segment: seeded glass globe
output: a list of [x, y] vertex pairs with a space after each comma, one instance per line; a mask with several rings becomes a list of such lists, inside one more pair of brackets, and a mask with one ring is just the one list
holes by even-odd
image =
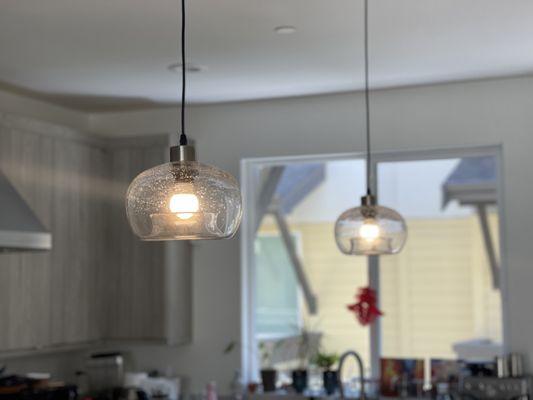
[[133, 180], [128, 189], [126, 197], [127, 218], [135, 234], [144, 240], [190, 240], [231, 238], [236, 232], [240, 224], [242, 213], [242, 204], [240, 191], [237, 181], [229, 174], [212, 166], [193, 161], [176, 161], [157, 166], [141, 173]]
[[368, 201], [366, 195], [362, 200], [363, 204], [359, 207], [348, 209], [338, 217], [335, 226], [335, 238], [337, 245], [342, 253], [349, 255], [374, 255], [395, 254], [401, 251], [406, 241], [407, 235], [407, 227], [405, 222], [401, 215], [392, 209], [375, 204], [375, 200]]

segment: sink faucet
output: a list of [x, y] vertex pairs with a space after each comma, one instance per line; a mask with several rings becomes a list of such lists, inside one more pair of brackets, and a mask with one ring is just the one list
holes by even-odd
[[359, 370], [360, 388], [360, 393], [359, 400], [365, 400], [364, 377], [364, 373], [363, 362], [361, 358], [358, 353], [352, 350], [353, 351], [348, 351], [342, 354], [339, 360], [338, 377], [340, 393], [340, 398], [345, 400], [345, 393], [344, 386], [342, 380], [342, 372], [343, 366], [345, 361], [348, 356], [354, 356], [357, 362]]

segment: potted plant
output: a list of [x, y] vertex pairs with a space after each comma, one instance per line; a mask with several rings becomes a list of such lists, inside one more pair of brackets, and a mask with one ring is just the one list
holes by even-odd
[[305, 327], [303, 327], [297, 341], [297, 355], [299, 362], [298, 368], [292, 371], [292, 386], [297, 393], [303, 393], [307, 387], [308, 381], [308, 373], [307, 369], [313, 350], [313, 341], [311, 332]]
[[277, 372], [272, 366], [272, 354], [274, 350], [273, 346], [270, 346], [263, 342], [259, 342], [259, 350], [261, 358], [261, 371], [260, 371], [262, 382], [264, 392], [271, 392], [276, 390]]
[[[266, 392], [276, 391], [277, 371], [272, 366], [272, 359], [274, 351], [280, 346], [280, 342], [258, 342], [258, 348], [260, 357], [261, 367], [260, 373], [262, 382], [263, 390]], [[223, 350], [223, 354], [226, 355], [232, 353], [237, 346], [238, 342], [233, 340], [229, 342]], [[248, 382], [248, 391], [252, 394], [256, 392], [258, 386], [258, 382]]]
[[323, 384], [325, 392], [329, 395], [332, 395], [337, 390], [338, 386], [338, 374], [337, 370], [332, 370], [332, 367], [338, 362], [339, 358], [336, 353], [332, 353], [318, 352], [314, 360], [316, 365], [323, 370]]

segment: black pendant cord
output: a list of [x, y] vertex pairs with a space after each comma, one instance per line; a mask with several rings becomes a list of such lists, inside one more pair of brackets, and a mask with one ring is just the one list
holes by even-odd
[[179, 144], [183, 146], [187, 145], [187, 138], [185, 130], [185, 106], [186, 84], [186, 67], [185, 44], [185, 30], [186, 26], [185, 21], [185, 0], [181, 0], [181, 61], [182, 79], [181, 102], [181, 133], [179, 137]]
[[370, 103], [369, 99], [370, 95], [369, 91], [369, 69], [368, 32], [368, 0], [364, 0], [364, 47], [365, 91], [365, 104], [366, 112], [365, 116], [366, 120], [366, 161], [367, 183], [367, 195], [371, 195], [372, 168], [371, 159], [371, 151], [370, 128]]

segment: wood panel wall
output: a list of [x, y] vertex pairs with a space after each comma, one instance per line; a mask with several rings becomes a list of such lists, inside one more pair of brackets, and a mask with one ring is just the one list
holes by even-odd
[[[163, 243], [142, 243], [131, 233], [125, 216], [124, 195], [129, 183], [140, 171], [164, 162], [168, 146], [166, 136], [115, 141], [92, 138], [66, 128], [0, 113], [0, 168], [53, 235], [53, 248], [50, 252], [0, 254], [0, 352], [54, 348], [69, 345], [96, 343], [109, 339], [168, 342], [182, 342], [188, 340], [187, 329], [180, 331], [181, 338], [168, 338], [169, 324], [187, 324], [190, 317], [181, 304], [181, 315], [167, 315], [169, 298], [175, 298], [176, 293], [169, 294], [167, 253]], [[187, 289], [190, 285], [187, 268], [180, 264], [179, 284]], [[179, 296], [180, 303], [191, 304], [185, 289]]]

